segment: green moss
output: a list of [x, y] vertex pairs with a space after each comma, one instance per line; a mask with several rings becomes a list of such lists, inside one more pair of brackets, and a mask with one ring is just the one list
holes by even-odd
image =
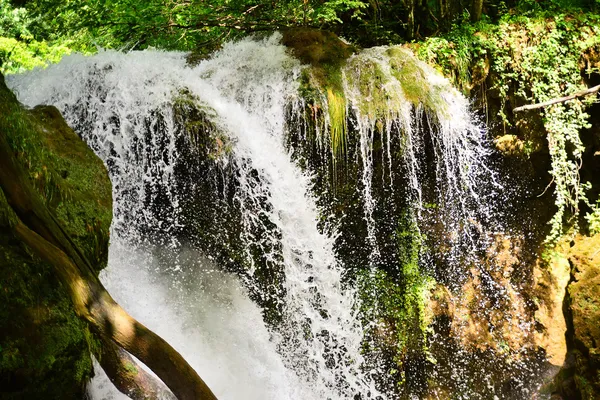
[[[283, 31], [282, 44], [289, 48], [291, 53], [302, 62], [307, 65], [307, 69], [303, 72], [303, 82], [310, 87], [309, 91], [319, 90], [322, 94], [330, 90], [340, 94], [344, 93], [343, 86], [342, 68], [348, 59], [356, 50], [353, 46], [346, 44], [331, 32], [308, 28], [294, 28]], [[311, 98], [316, 101], [316, 96]]]
[[66, 124], [55, 107], [43, 106], [30, 111], [34, 129], [40, 136], [41, 146], [49, 151], [42, 168], [49, 172], [53, 178], [47, 185], [54, 185], [53, 190], [46, 189], [44, 193], [55, 192], [55, 195], [46, 195], [46, 201], [77, 246], [98, 269], [105, 268], [108, 258], [108, 241], [110, 225], [112, 217], [112, 188], [106, 169], [102, 162]]
[[289, 48], [292, 54], [308, 66], [302, 71], [300, 93], [312, 111], [313, 120], [318, 124], [317, 118], [325, 116], [316, 112], [318, 109], [327, 111], [327, 117], [323, 122], [329, 123], [330, 144], [334, 161], [343, 159], [345, 155], [345, 149], [347, 126], [346, 117], [346, 98], [343, 85], [343, 77], [342, 68], [355, 49], [342, 41], [334, 34], [330, 32], [307, 28], [293, 28], [283, 32], [282, 43]]
[[403, 89], [405, 97], [414, 104], [418, 104], [427, 98], [431, 89], [423, 70], [418, 64], [418, 60], [414, 56], [403, 49], [398, 47], [391, 47], [386, 52], [390, 58], [390, 65], [394, 75], [400, 83]]
[[410, 50], [397, 46], [388, 49], [387, 53], [390, 59], [390, 65], [392, 73], [401, 84], [405, 98], [416, 106], [422, 104], [426, 110], [435, 114], [449, 117], [447, 109], [447, 102], [441, 97], [441, 90], [450, 88], [431, 84], [427, 77], [433, 71], [426, 71], [427, 66], [423, 65]]
[[414, 222], [408, 215], [404, 215], [399, 219], [395, 237], [397, 248], [397, 274], [379, 268], [363, 271], [359, 274], [358, 283], [360, 298], [361, 313], [365, 326], [369, 327], [365, 334], [367, 338], [364, 342], [364, 350], [367, 354], [381, 353], [386, 357], [392, 356], [395, 367], [388, 372], [393, 375], [401, 393], [406, 382], [405, 370], [408, 363], [418, 363], [425, 359], [429, 362], [434, 362], [429, 353], [427, 342], [428, 320], [425, 309], [429, 302], [430, 294], [435, 285], [435, 281], [428, 274], [424, 273], [419, 265], [423, 239]]
[[[50, 399], [81, 398], [92, 371], [91, 351], [97, 354], [99, 345], [94, 339], [87, 325], [75, 314], [68, 293], [61, 285], [51, 267], [39, 259], [13, 235], [9, 227], [17, 220], [4, 195], [0, 192], [0, 294], [0, 364], [0, 386], [5, 399]], [[111, 218], [111, 188], [107, 173], [102, 163], [93, 153], [66, 125], [54, 107], [43, 107], [32, 110], [23, 109], [5, 85], [0, 74], [0, 130], [5, 134], [19, 161], [28, 172], [30, 180], [70, 236], [98, 271], [107, 264], [108, 235]]]
[[40, 398], [51, 399], [76, 398], [82, 395], [84, 387], [92, 373], [92, 363], [90, 349], [96, 347], [87, 326], [73, 311], [68, 293], [59, 283], [50, 267], [35, 257], [9, 234], [4, 231], [0, 235], [0, 301], [3, 305], [0, 309], [0, 332], [4, 332], [0, 340], [0, 385], [3, 389], [3, 399], [35, 399]]
[[125, 366], [125, 370], [130, 374], [134, 376], [138, 374], [138, 370], [136, 366], [134, 364], [127, 362]]
[[352, 58], [344, 69], [347, 82], [346, 90], [353, 92], [346, 95], [352, 97], [353, 106], [358, 108], [362, 116], [383, 125], [386, 120], [394, 118], [395, 113], [406, 107], [407, 103], [413, 107], [422, 107], [433, 117], [448, 118], [447, 102], [442, 98], [442, 91], [451, 90], [449, 85], [430, 82], [431, 75], [437, 73], [413, 55], [411, 51], [399, 46], [394, 46], [379, 52], [375, 49]]
[[189, 140], [189, 142], [195, 149], [206, 153], [209, 159], [213, 160], [217, 160], [232, 152], [233, 148], [233, 144], [230, 138], [213, 122], [216, 117], [216, 112], [201, 101], [198, 97], [193, 95], [188, 90], [178, 92], [173, 101], [175, 117], [179, 125], [183, 128], [183, 132]]
[[101, 161], [73, 131], [69, 128], [56, 108], [49, 106], [41, 106], [31, 110], [22, 109], [12, 94], [6, 88], [1, 95], [4, 99], [0, 108], [1, 113], [0, 126], [9, 133], [8, 138], [10, 144], [17, 154], [25, 169], [29, 171], [30, 181], [43, 197], [47, 205], [51, 209], [78, 247], [98, 270], [105, 268], [108, 258], [108, 239], [112, 213], [112, 196], [111, 185], [106, 169]]
[[327, 88], [327, 99], [330, 129], [330, 134], [331, 148], [335, 159], [342, 159], [345, 153], [347, 128], [346, 101], [344, 95]]
[[391, 98], [390, 94], [384, 90], [384, 85], [387, 84], [392, 77], [385, 74], [377, 63], [370, 59], [364, 59], [360, 57], [355, 57], [350, 61], [350, 65], [346, 68], [347, 72], [346, 76], [349, 88], [356, 88], [359, 93], [354, 100], [362, 115], [372, 119], [385, 119], [389, 112]]

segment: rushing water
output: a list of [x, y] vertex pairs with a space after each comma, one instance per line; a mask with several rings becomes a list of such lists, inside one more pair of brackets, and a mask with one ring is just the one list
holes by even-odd
[[[150, 253], [119, 244], [111, 244], [109, 267], [101, 276], [103, 282], [115, 299], [136, 318], [144, 323], [164, 338], [180, 352], [209, 385], [219, 399], [263, 399], [268, 400], [309, 398], [316, 396], [301, 385], [295, 374], [284, 366], [269, 332], [263, 323], [260, 310], [247, 296], [246, 291], [235, 276], [221, 272], [203, 255], [192, 249], [182, 249], [178, 258], [181, 270], [175, 273], [165, 272], [157, 258]], [[103, 374], [93, 380], [89, 389], [92, 399], [128, 399], [117, 391]]]
[[[360, 369], [361, 330], [353, 309], [354, 295], [341, 287], [340, 271], [336, 268], [331, 240], [317, 229], [318, 214], [309, 191], [308, 179], [292, 162], [283, 144], [284, 110], [295, 94], [300, 64], [287, 54], [276, 35], [263, 41], [246, 40], [227, 46], [212, 59], [194, 68], [187, 67], [184, 54], [153, 51], [128, 53], [104, 52], [94, 57], [70, 56], [56, 66], [21, 77], [12, 82], [21, 100], [30, 105], [43, 103], [56, 105], [107, 165], [113, 182], [115, 203], [110, 263], [104, 278], [111, 293], [135, 316], [174, 343], [194, 365], [220, 398], [238, 399], [240, 391], [254, 388], [245, 393], [245, 398], [300, 398], [305, 399], [346, 398], [357, 392], [370, 397], [376, 392]], [[175, 125], [172, 108], [174, 96], [184, 88], [213, 111], [212, 119], [234, 142], [234, 154], [239, 163], [240, 188], [237, 194], [248, 229], [262, 222], [256, 212], [265, 213], [279, 234], [285, 274], [284, 327], [269, 331], [270, 343], [261, 343], [268, 331], [255, 311], [245, 313], [243, 308], [252, 308], [248, 302], [227, 300], [228, 305], [192, 292], [186, 302], [170, 307], [169, 284], [150, 278], [154, 269], [150, 254], [134, 262], [122, 258], [122, 252], [143, 253], [140, 229], [157, 223], [164, 234], [164, 246], [178, 248], [178, 242], [168, 234], [178, 223], [178, 204], [183, 194], [172, 191], [173, 170], [177, 157]], [[145, 199], [154, 198], [148, 191], [160, 189], [172, 208], [167, 222], [155, 220]], [[241, 358], [233, 355], [224, 363], [220, 344], [208, 351], [202, 343], [211, 343], [210, 336], [216, 336], [223, 346], [240, 349]], [[258, 369], [247, 348], [264, 350], [268, 362]], [[214, 324], [208, 321], [199, 322], [203, 315], [220, 314]], [[224, 334], [219, 319], [226, 319], [225, 326], [240, 325]], [[290, 377], [291, 369], [297, 383], [288, 385], [280, 377]], [[242, 369], [252, 377], [244, 380], [234, 378]], [[184, 269], [177, 256], [171, 272]], [[159, 130], [153, 126], [158, 113], [162, 116]], [[201, 302], [204, 312], [190, 313]], [[149, 302], [143, 305], [138, 293]], [[156, 135], [148, 139], [148, 129]], [[252, 174], [259, 174], [258, 185]], [[268, 363], [279, 356], [278, 362]], [[271, 390], [276, 383], [275, 395]]]
[[[428, 198], [444, 210], [445, 217], [443, 221], [447, 231], [455, 233], [452, 249], [454, 258], [464, 251], [463, 245], [471, 246], [471, 250], [477, 247], [477, 239], [473, 237], [473, 226], [494, 215], [491, 189], [497, 186], [494, 174], [488, 165], [490, 151], [484, 128], [471, 111], [467, 100], [440, 75], [429, 66], [418, 60], [407, 49], [379, 47], [365, 50], [351, 58], [344, 70], [345, 91], [348, 98], [348, 103], [356, 119], [356, 129], [360, 138], [360, 151], [363, 164], [362, 177], [365, 219], [368, 225], [368, 237], [373, 246], [373, 253], [378, 254], [373, 215], [375, 204], [372, 193], [373, 177], [373, 141], [377, 131], [381, 132], [384, 150], [381, 164], [389, 166], [389, 186], [394, 188], [392, 141], [396, 135], [402, 138], [401, 148], [410, 202], [415, 216], [417, 221], [424, 207], [423, 183], [427, 181], [428, 162], [435, 167], [435, 195]], [[427, 150], [434, 155], [430, 159], [424, 156]]]
[[[8, 79], [21, 101], [28, 105], [52, 104], [60, 109], [67, 121], [105, 162], [113, 184], [114, 209], [109, 264], [100, 277], [114, 297], [131, 314], [170, 342], [196, 369], [220, 399], [310, 399], [387, 398], [375, 388], [373, 376], [382, 371], [370, 370], [362, 355], [364, 328], [359, 319], [356, 289], [342, 285], [342, 272], [334, 248], [335, 239], [344, 233], [330, 227], [331, 236], [319, 229], [320, 214], [311, 187], [311, 176], [297, 166], [285, 144], [287, 111], [301, 113], [304, 103], [298, 96], [298, 80], [302, 67], [279, 43], [279, 33], [262, 40], [247, 39], [226, 45], [210, 59], [190, 68], [183, 53], [152, 51], [122, 53], [107, 50], [91, 57], [69, 55], [60, 64]], [[423, 63], [416, 63], [435, 105], [411, 102], [393, 67], [389, 53], [381, 47], [352, 56], [343, 72], [348, 114], [353, 116], [361, 164], [361, 194], [370, 252], [366, 270], [379, 262], [380, 246], [374, 214], [378, 203], [372, 192], [374, 181], [374, 137], [381, 133], [384, 142], [381, 163], [388, 166], [382, 177], [393, 191], [407, 191], [415, 223], [424, 209], [423, 178], [427, 169], [425, 151], [431, 152], [435, 161], [436, 199], [445, 210], [445, 231], [454, 233], [450, 257], [458, 258], [464, 246], [475, 249], [474, 228], [491, 213], [489, 201], [478, 186], [481, 180], [493, 181], [493, 175], [486, 166], [485, 133], [469, 111], [467, 101], [441, 77]], [[190, 216], [182, 208], [190, 194], [178, 191], [176, 170], [183, 162], [180, 144], [182, 127], [174, 105], [181, 101], [191, 101], [229, 141], [232, 153], [214, 163], [235, 169], [234, 202], [240, 208], [242, 229], [234, 240], [243, 243], [248, 270], [240, 276], [225, 272], [205, 249], [181, 241], [177, 233]], [[263, 310], [248, 297], [261, 274], [252, 252], [258, 247], [266, 264], [282, 267], [284, 280], [273, 290], [281, 321], [264, 323]], [[102, 375], [89, 385], [92, 399], [120, 397]], [[401, 139], [406, 188], [398, 187], [394, 169], [393, 142]], [[384, 92], [385, 107], [370, 108], [375, 91]], [[149, 239], [148, 231], [160, 234]]]

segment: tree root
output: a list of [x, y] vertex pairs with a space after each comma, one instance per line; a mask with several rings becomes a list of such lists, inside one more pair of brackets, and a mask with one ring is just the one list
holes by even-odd
[[100, 363], [103, 369], [111, 381], [120, 391], [128, 396], [133, 400], [175, 400], [176, 398], [168, 388], [160, 381], [140, 367], [136, 361], [125, 351], [111, 342], [103, 342], [101, 348]]

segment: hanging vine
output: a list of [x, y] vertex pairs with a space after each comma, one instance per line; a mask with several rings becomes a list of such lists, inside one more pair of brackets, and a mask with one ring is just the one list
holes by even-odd
[[[425, 60], [436, 64], [462, 88], [471, 89], [474, 72], [483, 68], [490, 61], [489, 71], [494, 73], [492, 89], [497, 91], [502, 104], [499, 116], [506, 126], [510, 125], [507, 102], [525, 104], [542, 102], [576, 93], [586, 88], [582, 80], [580, 59], [585, 50], [600, 43], [600, 27], [597, 16], [591, 14], [561, 15], [549, 17], [506, 16], [497, 24], [482, 23], [458, 25], [446, 38], [429, 39], [419, 46], [417, 52]], [[550, 221], [551, 229], [546, 241], [553, 244], [562, 234], [565, 226], [577, 226], [581, 202], [589, 205], [586, 192], [591, 185], [580, 181], [580, 171], [584, 146], [579, 135], [580, 131], [590, 127], [586, 107], [595, 100], [595, 95], [552, 105], [541, 110], [551, 162], [549, 172], [552, 178], [547, 190], [553, 188], [557, 210]]]

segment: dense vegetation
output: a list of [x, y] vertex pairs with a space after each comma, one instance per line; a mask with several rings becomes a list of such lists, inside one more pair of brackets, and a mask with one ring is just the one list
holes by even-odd
[[[330, 0], [249, 1], [243, 0], [226, 1], [216, 0], [207, 1], [155, 0], [140, 2], [125, 0], [68, 1], [52, 0], [0, 0], [0, 38], [17, 40], [0, 44], [3, 59], [19, 63], [25, 68], [33, 66], [29, 58], [55, 60], [69, 48], [81, 51], [93, 51], [96, 47], [136, 49], [151, 47], [188, 50], [202, 48], [213, 49], [223, 41], [253, 32], [303, 26], [330, 30], [353, 42], [364, 46], [424, 39], [430, 36], [438, 36], [474, 21], [496, 22], [508, 16], [525, 15], [551, 15], [594, 11], [600, 2], [588, 0], [515, 1], [449, 0], [418, 2], [414, 0], [392, 1]], [[5, 71], [11, 68], [4, 66]]]
[[[485, 21], [457, 26], [443, 38], [429, 38], [416, 46], [418, 55], [427, 61], [436, 64], [466, 92], [487, 82], [501, 104], [495, 116], [502, 121], [502, 133], [516, 133], [519, 124], [528, 125], [527, 115], [512, 115], [512, 110], [518, 106], [530, 103], [539, 103], [577, 92], [587, 87], [587, 82], [598, 70], [596, 51], [600, 43], [599, 15], [592, 13], [552, 13], [545, 11], [530, 16], [505, 14], [497, 23]], [[579, 171], [582, 166], [582, 159], [585, 148], [580, 137], [580, 132], [591, 127], [587, 110], [596, 98], [592, 96], [550, 107], [542, 111], [542, 126], [520, 135], [518, 146], [526, 156], [547, 147], [551, 157], [550, 173], [552, 177], [557, 211], [551, 222], [552, 228], [547, 241], [553, 242], [561, 236], [565, 221], [577, 225], [580, 206], [587, 209], [586, 219], [590, 224], [591, 233], [597, 232], [598, 206], [593, 204], [587, 196], [592, 184], [581, 180]]]

